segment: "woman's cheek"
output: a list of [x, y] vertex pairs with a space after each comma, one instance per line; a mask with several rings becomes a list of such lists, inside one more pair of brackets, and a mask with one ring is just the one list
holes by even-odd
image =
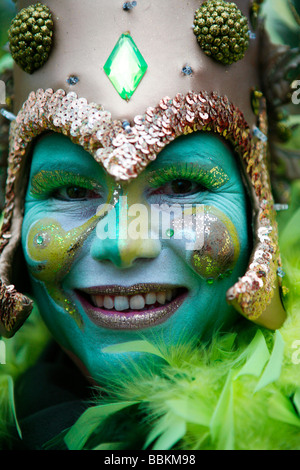
[[99, 220], [98, 216], [94, 216], [83, 224], [68, 231], [64, 230], [59, 222], [54, 218], [45, 217], [30, 224], [30, 218], [24, 218], [22, 239], [25, 258], [31, 276], [37, 281], [43, 283], [48, 293], [55, 303], [61, 307], [66, 312], [74, 318], [78, 326], [82, 326], [82, 321], [77, 309], [62, 288], [62, 282], [65, 276], [69, 273], [76, 256], [80, 251], [84, 242], [89, 235], [95, 228]]
[[181, 219], [174, 219], [171, 239], [175, 250], [180, 250], [195, 273], [210, 284], [216, 280], [220, 280], [231, 275], [237, 263], [240, 253], [240, 243], [237, 229], [228, 216], [214, 206], [198, 205], [199, 206], [184, 210]]

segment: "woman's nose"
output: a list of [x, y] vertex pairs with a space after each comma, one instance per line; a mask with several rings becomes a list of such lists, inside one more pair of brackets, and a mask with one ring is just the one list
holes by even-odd
[[148, 216], [139, 217], [138, 221], [131, 217], [119, 217], [114, 213], [110, 213], [98, 225], [96, 231], [96, 236], [91, 247], [91, 255], [95, 260], [102, 261], [106, 260], [110, 261], [116, 266], [120, 268], [127, 268], [132, 266], [136, 260], [143, 259], [154, 259], [160, 254], [161, 248], [161, 241], [148, 230]]
[[114, 239], [109, 239], [101, 240], [96, 237], [91, 248], [91, 256], [95, 259], [100, 261], [109, 260], [116, 266], [120, 268], [126, 268], [131, 267], [136, 260], [143, 259], [156, 258], [159, 254], [161, 249], [159, 240], [144, 239], [140, 240], [134, 240], [127, 238], [126, 240]]

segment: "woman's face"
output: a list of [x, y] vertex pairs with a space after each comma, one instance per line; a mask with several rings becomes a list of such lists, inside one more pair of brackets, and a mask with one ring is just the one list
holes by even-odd
[[[107, 346], [143, 338], [152, 341], [161, 341], [168, 346], [193, 338], [208, 339], [214, 331], [237, 321], [237, 315], [226, 302], [226, 292], [245, 271], [249, 257], [250, 243], [248, 235], [247, 204], [243, 182], [234, 156], [225, 143], [215, 135], [195, 133], [177, 139], [166, 147], [152, 163], [134, 181], [117, 183], [89, 154], [62, 135], [54, 134], [44, 136], [34, 146], [22, 234], [22, 245], [32, 281], [34, 294], [43, 317], [54, 337], [69, 354], [85, 367], [88, 374], [96, 381], [115, 372], [120, 365], [120, 355], [101, 351]], [[121, 357], [122, 364], [148, 359], [142, 354], [124, 353]]]

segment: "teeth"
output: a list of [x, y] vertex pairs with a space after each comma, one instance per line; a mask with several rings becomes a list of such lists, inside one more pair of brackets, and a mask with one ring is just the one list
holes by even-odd
[[140, 310], [144, 308], [145, 306], [145, 300], [143, 296], [141, 295], [135, 295], [130, 298], [130, 308], [134, 310]]
[[155, 292], [149, 292], [151, 293], [147, 293], [145, 297], [145, 301], [147, 305], [151, 305], [156, 303], [156, 296]]
[[165, 304], [166, 300], [166, 292], [159, 292], [157, 295], [157, 302], [163, 305]]
[[105, 295], [104, 298], [104, 307], [107, 309], [113, 309], [114, 305], [114, 301], [112, 297]]
[[94, 295], [93, 297], [92, 295], [92, 300], [94, 304], [98, 307], [100, 307], [100, 308], [104, 306], [104, 300], [103, 296], [99, 295]]
[[173, 297], [172, 292], [172, 291], [170, 288], [166, 293], [166, 297], [167, 301], [171, 301], [172, 299], [172, 295]]
[[129, 301], [127, 296], [116, 296], [115, 299], [114, 304], [115, 310], [120, 311], [121, 311], [125, 310], [129, 308]]
[[121, 312], [129, 309], [134, 310], [141, 310], [145, 308], [145, 305], [153, 305], [157, 303], [163, 305], [167, 302], [169, 302], [175, 297], [176, 293], [176, 289], [169, 289], [166, 291], [154, 292], [150, 292], [146, 294], [140, 294], [131, 296], [121, 295], [111, 296], [113, 295], [92, 295], [91, 298], [94, 305], [99, 308], [104, 308], [108, 310], [114, 309]]

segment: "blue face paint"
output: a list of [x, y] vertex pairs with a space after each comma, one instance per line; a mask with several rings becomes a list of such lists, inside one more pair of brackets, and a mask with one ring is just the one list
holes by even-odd
[[[39, 140], [34, 148], [28, 189], [26, 198], [22, 237], [23, 250], [31, 275], [33, 288], [42, 316], [57, 341], [82, 363], [95, 380], [111, 373], [120, 356], [101, 352], [106, 346], [143, 337], [147, 339], [159, 338], [168, 345], [175, 344], [183, 338], [187, 340], [192, 337], [207, 339], [221, 326], [236, 321], [237, 316], [227, 304], [225, 298], [226, 292], [245, 271], [248, 262], [250, 246], [248, 236], [247, 203], [242, 179], [234, 156], [222, 140], [211, 134], [196, 133], [177, 139], [166, 147], [157, 158], [132, 182], [119, 185], [81, 148], [60, 135], [48, 135]], [[180, 217], [192, 218], [197, 207], [201, 209], [200, 231], [177, 225]], [[171, 226], [162, 232], [163, 220], [170, 216], [168, 209], [171, 205], [179, 208], [179, 218], [170, 218]], [[110, 225], [103, 211], [105, 203], [116, 211], [115, 224]], [[151, 225], [151, 217], [158, 208], [162, 218]], [[107, 237], [100, 237], [100, 225], [107, 222]], [[121, 358], [126, 364], [133, 356], [129, 353]], [[130, 230], [134, 227], [142, 235], [136, 238]], [[194, 249], [187, 249], [187, 241], [193, 241]], [[121, 236], [126, 223], [126, 236]]]

